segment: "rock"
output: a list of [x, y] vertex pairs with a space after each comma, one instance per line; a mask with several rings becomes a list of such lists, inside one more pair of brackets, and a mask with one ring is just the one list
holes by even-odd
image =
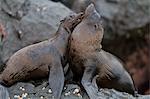
[[67, 7], [71, 8], [73, 4], [73, 2], [76, 0], [52, 0], [50, 1], [60, 2], [67, 6]]
[[95, 2], [97, 8], [99, 12], [99, 14], [100, 12], [103, 18], [104, 16], [105, 25], [111, 29], [114, 32], [118, 33], [120, 35], [127, 35], [127, 31], [142, 27], [143, 27], [148, 24], [150, 24], [150, 1], [148, 0], [141, 1], [137, 0], [132, 1], [128, 0], [97, 0], [96, 4]]
[[149, 81], [150, 77], [146, 75], [149, 74], [150, 74], [150, 68], [149, 70], [150, 62], [150, 51], [149, 51], [150, 49], [148, 49], [148, 46], [143, 47], [145, 48], [138, 48], [138, 50], [137, 50], [129, 56], [128, 57], [126, 62], [126, 66], [130, 74], [131, 72], [132, 76], [132, 77], [134, 81], [134, 82], [138, 89], [138, 92], [142, 94], [150, 94], [150, 92], [147, 91], [150, 90], [149, 83]]
[[[18, 83], [9, 88], [10, 98], [13, 99], [15, 98], [13, 97], [21, 97], [27, 99], [27, 98], [34, 99], [52, 99], [52, 94], [50, 93], [52, 93], [48, 86], [48, 82], [45, 82], [38, 86], [34, 86], [33, 84], [29, 83], [25, 83], [19, 82], [21, 83]], [[98, 93], [98, 94], [100, 98], [101, 99], [149, 99], [150, 97], [150, 95], [139, 95], [139, 97], [138, 98], [132, 97], [134, 96], [127, 94], [129, 93], [119, 92], [113, 89], [101, 89]], [[61, 98], [64, 99], [89, 99], [86, 93], [83, 91], [81, 89], [78, 85], [72, 84], [67, 84], [64, 88]], [[76, 90], [76, 94], [75, 92]]]
[[4, 63], [5, 63], [13, 53], [26, 46], [32, 44], [45, 40], [54, 36], [60, 22], [63, 18], [73, 12], [60, 3], [55, 3], [51, 1], [47, 0], [2, 0], [0, 2], [0, 23], [3, 24], [7, 33], [6, 37], [3, 39], [2, 44], [0, 51], [0, 58], [3, 64]]

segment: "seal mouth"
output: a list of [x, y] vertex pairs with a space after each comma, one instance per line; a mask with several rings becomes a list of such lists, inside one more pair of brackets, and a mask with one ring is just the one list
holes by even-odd
[[72, 26], [71, 30], [73, 31], [74, 28], [81, 22], [84, 17], [84, 14], [82, 12], [80, 13], [76, 15], [75, 16], [75, 20], [74, 18]]
[[5, 82], [5, 81], [0, 80], [0, 85], [4, 86], [8, 86], [7, 85]]
[[81, 12], [82, 13], [74, 14], [68, 16], [63, 20], [61, 20], [61, 24], [63, 24], [63, 27], [66, 28], [66, 29], [71, 31], [72, 32], [75, 27], [82, 21], [83, 17], [83, 13]]

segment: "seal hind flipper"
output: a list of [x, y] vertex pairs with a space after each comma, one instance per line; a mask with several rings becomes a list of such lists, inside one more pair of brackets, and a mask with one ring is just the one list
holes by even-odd
[[98, 87], [97, 89], [96, 86], [92, 84], [92, 81], [94, 77], [95, 69], [96, 71], [96, 65], [95, 67], [93, 66], [86, 66], [84, 72], [81, 82], [87, 93], [90, 99], [98, 99], [98, 93], [97, 95], [98, 91]]
[[64, 84], [64, 78], [65, 80], [64, 75], [63, 68], [60, 61], [54, 63], [50, 66], [49, 77], [49, 85], [52, 90], [52, 93], [54, 97], [54, 99], [60, 99]]

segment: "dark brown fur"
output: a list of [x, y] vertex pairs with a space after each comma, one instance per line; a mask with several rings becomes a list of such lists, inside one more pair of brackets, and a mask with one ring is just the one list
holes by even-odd
[[[131, 78], [127, 71], [125, 70], [121, 61], [111, 54], [101, 49], [101, 45], [100, 44], [102, 40], [103, 36], [103, 29], [101, 25], [101, 20], [100, 16], [96, 11], [93, 4], [92, 4], [87, 7], [87, 8], [85, 12], [85, 16], [82, 21], [74, 30], [71, 36], [70, 41], [70, 47], [69, 56], [70, 54], [69, 62], [75, 77], [74, 79], [78, 79], [82, 81], [81, 82], [84, 88], [91, 99], [97, 99], [98, 97], [97, 93], [98, 91], [98, 87], [101, 88], [103, 87], [108, 88], [114, 88], [120, 91], [128, 92], [129, 93], [134, 94], [135, 89]], [[92, 83], [92, 81], [95, 76], [97, 84]]]
[[80, 19], [82, 15], [80, 14], [76, 15], [72, 15], [65, 18], [61, 23], [55, 37], [52, 38], [48, 40], [32, 45], [26, 47], [16, 52], [15, 54], [11, 56], [6, 65], [6, 67], [5, 69], [0, 76], [1, 83], [2, 83], [7, 86], [9, 86], [19, 81], [27, 80], [32, 79], [44, 77], [47, 77], [49, 74], [49, 85], [51, 89], [52, 87], [53, 94], [56, 99], [58, 99], [60, 98], [64, 83], [64, 77], [63, 68], [66, 64], [66, 60], [67, 50], [68, 40], [72, 30], [81, 20]]

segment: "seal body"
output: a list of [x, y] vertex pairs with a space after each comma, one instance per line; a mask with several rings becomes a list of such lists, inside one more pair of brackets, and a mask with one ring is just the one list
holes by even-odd
[[75, 77], [73, 78], [76, 80], [81, 80], [81, 83], [89, 96], [92, 99], [98, 99], [98, 94], [97, 96], [98, 88], [103, 88], [101, 87], [109, 88], [114, 88], [120, 91], [128, 92], [129, 93], [134, 94], [135, 89], [131, 78], [127, 71], [125, 70], [121, 61], [117, 58], [111, 54], [102, 50], [101, 42], [103, 37], [103, 29], [101, 25], [101, 20], [100, 16], [95, 9], [93, 4], [92, 4], [87, 7], [87, 8], [85, 12], [84, 17], [82, 21], [79, 25], [77, 25], [72, 34], [70, 40], [69, 59], [70, 67], [71, 67]]
[[98, 55], [100, 56], [98, 56], [100, 63], [98, 64], [102, 64], [100, 68], [100, 66], [96, 67], [98, 68], [97, 71], [98, 74], [97, 81], [99, 87], [108, 88], [114, 88], [120, 91], [129, 93], [133, 95], [134, 95], [135, 91], [135, 89], [133, 81], [131, 77], [127, 71], [125, 70], [124, 65], [121, 61], [121, 60], [116, 57], [113, 55], [103, 50], [101, 50]]
[[20, 81], [39, 78], [49, 76], [49, 85], [53, 92], [54, 97], [57, 99], [59, 99], [60, 98], [64, 83], [64, 77], [63, 68], [66, 64], [67, 61], [66, 60], [67, 50], [68, 40], [70, 36], [71, 32], [75, 26], [79, 23], [80, 20], [79, 19], [81, 16], [81, 14], [76, 15], [74, 14], [75, 15], [71, 15], [65, 18], [61, 23], [56, 34], [56, 36], [48, 40], [35, 44], [28, 46], [18, 51], [13, 55], [11, 56], [6, 65], [6, 67], [2, 73], [1, 72], [0, 78], [1, 84], [5, 85], [6, 86], [10, 86], [15, 83], [19, 81]]

